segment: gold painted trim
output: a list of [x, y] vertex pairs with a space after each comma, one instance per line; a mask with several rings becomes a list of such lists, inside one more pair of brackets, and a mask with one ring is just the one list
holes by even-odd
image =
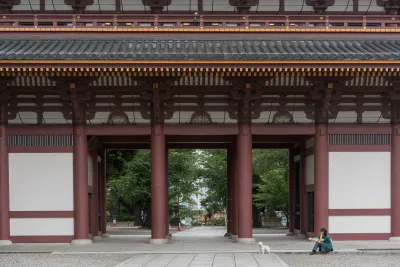
[[211, 32], [216, 33], [220, 32], [239, 33], [245, 32], [249, 33], [278, 32], [303, 32], [301, 33], [310, 32], [322, 32], [359, 33], [393, 33], [400, 32], [400, 28], [394, 29], [389, 28], [375, 29], [353, 28], [301, 28], [297, 27], [289, 28], [239, 28], [235, 29], [229, 28], [157, 28], [136, 27], [134, 28], [117, 28], [119, 27], [111, 28], [103, 27], [91, 28], [72, 28], [50, 27], [44, 27], [36, 28], [28, 27], [24, 28], [0, 27], [0, 32], [84, 32], [154, 32], [186, 32], [184, 33], [193, 32]]

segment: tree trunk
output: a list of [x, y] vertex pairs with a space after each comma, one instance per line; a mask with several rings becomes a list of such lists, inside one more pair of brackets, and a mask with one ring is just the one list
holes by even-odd
[[141, 204], [134, 204], [132, 210], [132, 212], [136, 219], [134, 223], [135, 226], [142, 226], [143, 224], [142, 214], [141, 213], [143, 209]]

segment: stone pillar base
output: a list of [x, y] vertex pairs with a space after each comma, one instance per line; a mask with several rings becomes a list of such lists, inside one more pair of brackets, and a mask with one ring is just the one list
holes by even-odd
[[389, 240], [389, 242], [400, 242], [400, 237], [390, 237]]
[[109, 234], [107, 233], [103, 233], [102, 235], [102, 239], [103, 238], [109, 237]]
[[167, 239], [171, 239], [172, 238], [172, 234], [168, 233], [166, 236]]
[[238, 235], [231, 235], [230, 237], [231, 239], [236, 240], [238, 237]]
[[150, 239], [149, 242], [151, 244], [159, 245], [162, 244], [168, 244], [169, 240], [166, 238], [164, 239]]
[[8, 240], [0, 240], [0, 246], [8, 246], [13, 244], [12, 241]]
[[71, 245], [83, 245], [92, 244], [92, 240], [88, 239], [75, 239], [71, 241]]
[[101, 240], [103, 238], [100, 236], [94, 236], [94, 238], [92, 239], [97, 240]]
[[307, 237], [303, 234], [300, 234], [295, 237], [302, 239], [303, 239]]
[[237, 243], [244, 244], [252, 244], [256, 242], [257, 241], [253, 238], [237, 238], [235, 242]]
[[290, 232], [286, 233], [286, 236], [294, 236], [294, 233], [293, 232]]
[[228, 233], [225, 233], [224, 237], [229, 237], [233, 234], [226, 232]]

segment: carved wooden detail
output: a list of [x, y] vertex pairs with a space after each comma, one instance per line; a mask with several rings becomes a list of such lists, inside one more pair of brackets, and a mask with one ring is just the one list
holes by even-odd
[[229, 0], [229, 4], [232, 6], [235, 6], [237, 9], [239, 14], [248, 14], [252, 6], [256, 6], [259, 4], [259, 0]]
[[399, 14], [400, 8], [400, 0], [377, 0], [376, 2], [378, 6], [384, 7], [386, 11], [386, 13], [391, 15], [395, 15]]
[[171, 4], [171, 0], [142, 0], [142, 4], [146, 6], [149, 6], [151, 10], [151, 13], [156, 14], [161, 14], [164, 8], [165, 7], [170, 5]]
[[212, 122], [212, 121], [211, 117], [209, 113], [205, 111], [199, 111], [194, 113], [193, 113], [190, 120], [190, 123], [195, 124], [211, 124]]
[[144, 119], [150, 119], [153, 124], [157, 124], [164, 123], [164, 119], [171, 119], [173, 115], [173, 94], [170, 89], [172, 85], [179, 77], [163, 77], [150, 79], [146, 77], [142, 78], [136, 78], [139, 84], [143, 91], [141, 93], [140, 110], [141, 114]]
[[59, 93], [62, 101], [65, 108], [63, 111], [64, 117], [66, 119], [72, 119], [74, 123], [86, 123], [86, 120], [90, 120], [94, 118], [94, 113], [88, 114], [87, 111], [87, 103], [95, 97], [94, 92], [89, 89], [91, 82], [96, 78], [92, 77], [52, 77], [51, 79], [56, 81], [56, 86], [59, 90]]
[[230, 90], [231, 100], [228, 106], [229, 107], [228, 111], [231, 119], [237, 119], [239, 123], [245, 124], [250, 123], [252, 119], [257, 119], [260, 115], [260, 100], [262, 96], [263, 91], [262, 91], [265, 86], [266, 79], [253, 78], [245, 77], [247, 78], [226, 77], [226, 80], [230, 81], [233, 87], [231, 91]]
[[333, 5], [335, 4], [335, 0], [306, 0], [306, 4], [313, 7], [315, 11], [315, 13], [323, 13], [328, 7]]
[[310, 78], [308, 79], [311, 83], [312, 87], [307, 98], [306, 103], [306, 117], [313, 120], [317, 123], [327, 123], [331, 119], [335, 119], [339, 111], [339, 105], [341, 97], [342, 91], [344, 87], [346, 81], [345, 79], [339, 80], [331, 78], [323, 78], [325, 79], [317, 78]]
[[84, 13], [86, 9], [86, 7], [94, 4], [94, 0], [64, 0], [64, 3], [67, 5], [71, 6], [75, 14], [76, 13]]

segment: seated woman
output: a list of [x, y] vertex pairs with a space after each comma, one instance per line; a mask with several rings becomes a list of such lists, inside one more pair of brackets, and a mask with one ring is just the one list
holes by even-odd
[[333, 251], [333, 248], [330, 236], [328, 234], [326, 229], [325, 228], [321, 228], [320, 232], [321, 232], [319, 236], [316, 238], [308, 238], [309, 241], [313, 241], [316, 243], [315, 244], [311, 253], [309, 254], [312, 255], [316, 254], [318, 248], [321, 253], [325, 254], [331, 251]]

